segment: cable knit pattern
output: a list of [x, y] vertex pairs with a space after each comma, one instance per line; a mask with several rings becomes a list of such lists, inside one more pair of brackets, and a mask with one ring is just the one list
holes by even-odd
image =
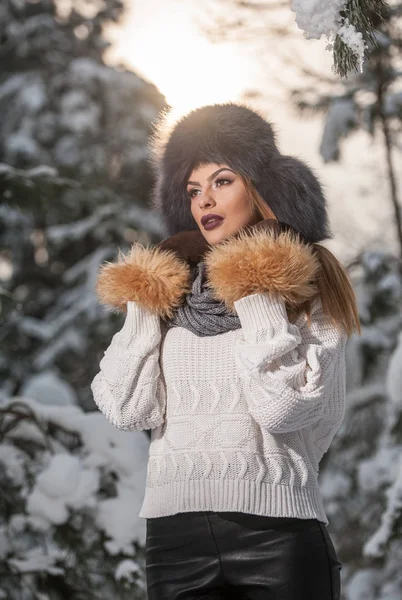
[[100, 370], [92, 384], [94, 399], [99, 408], [114, 425], [125, 430], [152, 429], [145, 495], [139, 516], [149, 518], [197, 510], [236, 511], [262, 515], [316, 518], [328, 525], [317, 482], [320, 459], [329, 447], [343, 420], [345, 407], [345, 348], [347, 336], [325, 318], [320, 300], [314, 300], [311, 327], [303, 314], [295, 323], [289, 323], [283, 299], [276, 292], [252, 294], [234, 302], [242, 328], [213, 336], [199, 337], [183, 327], [170, 328], [162, 337], [159, 318], [135, 302], [128, 302], [126, 320], [121, 331], [115, 335], [100, 364]]
[[121, 430], [136, 430], [151, 429], [162, 424], [166, 403], [166, 397], [159, 366], [159, 348], [161, 339], [160, 318], [138, 303], [131, 301], [127, 303], [127, 315], [122, 329], [115, 334], [100, 363], [100, 371], [95, 377], [91, 385], [94, 399], [97, 405], [111, 423]]

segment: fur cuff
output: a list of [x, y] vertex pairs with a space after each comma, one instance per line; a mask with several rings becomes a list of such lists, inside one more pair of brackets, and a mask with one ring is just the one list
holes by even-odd
[[298, 305], [312, 298], [318, 290], [314, 281], [319, 268], [319, 261], [308, 244], [303, 243], [296, 233], [289, 230], [277, 234], [274, 230], [262, 231], [257, 230], [251, 233], [242, 232], [236, 239], [230, 238], [221, 242], [205, 255], [205, 263], [209, 281], [208, 286], [213, 290], [214, 296], [225, 303], [229, 310], [235, 313], [234, 302], [248, 295], [273, 291], [278, 292], [289, 306]]
[[100, 302], [112, 308], [117, 312], [126, 312], [126, 305], [128, 301], [135, 301], [162, 317], [170, 318], [175, 310], [182, 301], [182, 296], [191, 290], [190, 279], [190, 267], [171, 251], [163, 251], [157, 248], [147, 248], [136, 242], [127, 256], [120, 255], [117, 263], [106, 263], [101, 266], [97, 281], [96, 289]]

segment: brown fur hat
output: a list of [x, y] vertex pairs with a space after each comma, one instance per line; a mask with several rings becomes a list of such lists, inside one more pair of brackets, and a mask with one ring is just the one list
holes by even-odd
[[256, 111], [245, 105], [230, 102], [205, 106], [192, 111], [171, 124], [169, 111], [162, 112], [154, 127], [150, 140], [150, 158], [156, 176], [151, 198], [151, 208], [163, 221], [168, 236], [182, 231], [194, 230], [198, 227], [191, 213], [186, 190], [186, 183], [191, 172], [195, 167], [210, 163], [227, 164], [237, 172], [250, 178], [261, 196], [270, 206], [278, 220], [291, 226], [310, 242], [317, 242], [331, 237], [328, 221], [325, 198], [321, 185], [310, 167], [297, 158], [282, 155], [277, 148], [273, 126]]

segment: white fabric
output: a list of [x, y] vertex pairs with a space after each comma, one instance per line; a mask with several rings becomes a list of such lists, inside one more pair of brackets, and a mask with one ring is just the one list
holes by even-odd
[[345, 410], [345, 348], [347, 336], [324, 317], [320, 300], [314, 301], [311, 329], [304, 314], [293, 324], [289, 322], [283, 299], [275, 293], [249, 295], [235, 302], [235, 309], [241, 321], [241, 328], [213, 336], [199, 337], [183, 327], [172, 328], [162, 335], [159, 317], [135, 302], [128, 302], [125, 325], [113, 338], [100, 363], [100, 370], [91, 384], [95, 402], [112, 424], [123, 430], [152, 429], [145, 495], [139, 517], [149, 518], [199, 510], [236, 511], [262, 515], [316, 518], [328, 525], [317, 482], [319, 463], [341, 425]]

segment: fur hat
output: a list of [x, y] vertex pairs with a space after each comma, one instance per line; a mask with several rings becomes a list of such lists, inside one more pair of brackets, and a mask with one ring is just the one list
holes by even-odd
[[192, 215], [186, 189], [187, 180], [195, 167], [211, 163], [225, 163], [237, 172], [250, 178], [260, 195], [273, 211], [278, 220], [289, 225], [299, 232], [310, 242], [317, 242], [331, 237], [326, 207], [326, 200], [319, 182], [310, 167], [297, 158], [282, 155], [276, 146], [273, 126], [256, 111], [243, 104], [229, 103], [207, 105], [189, 112], [174, 123], [169, 123], [170, 112], [164, 110], [155, 123], [149, 141], [151, 163], [155, 174], [155, 182], [151, 195], [151, 207], [161, 218], [169, 236], [182, 231], [198, 229], [198, 225]]

